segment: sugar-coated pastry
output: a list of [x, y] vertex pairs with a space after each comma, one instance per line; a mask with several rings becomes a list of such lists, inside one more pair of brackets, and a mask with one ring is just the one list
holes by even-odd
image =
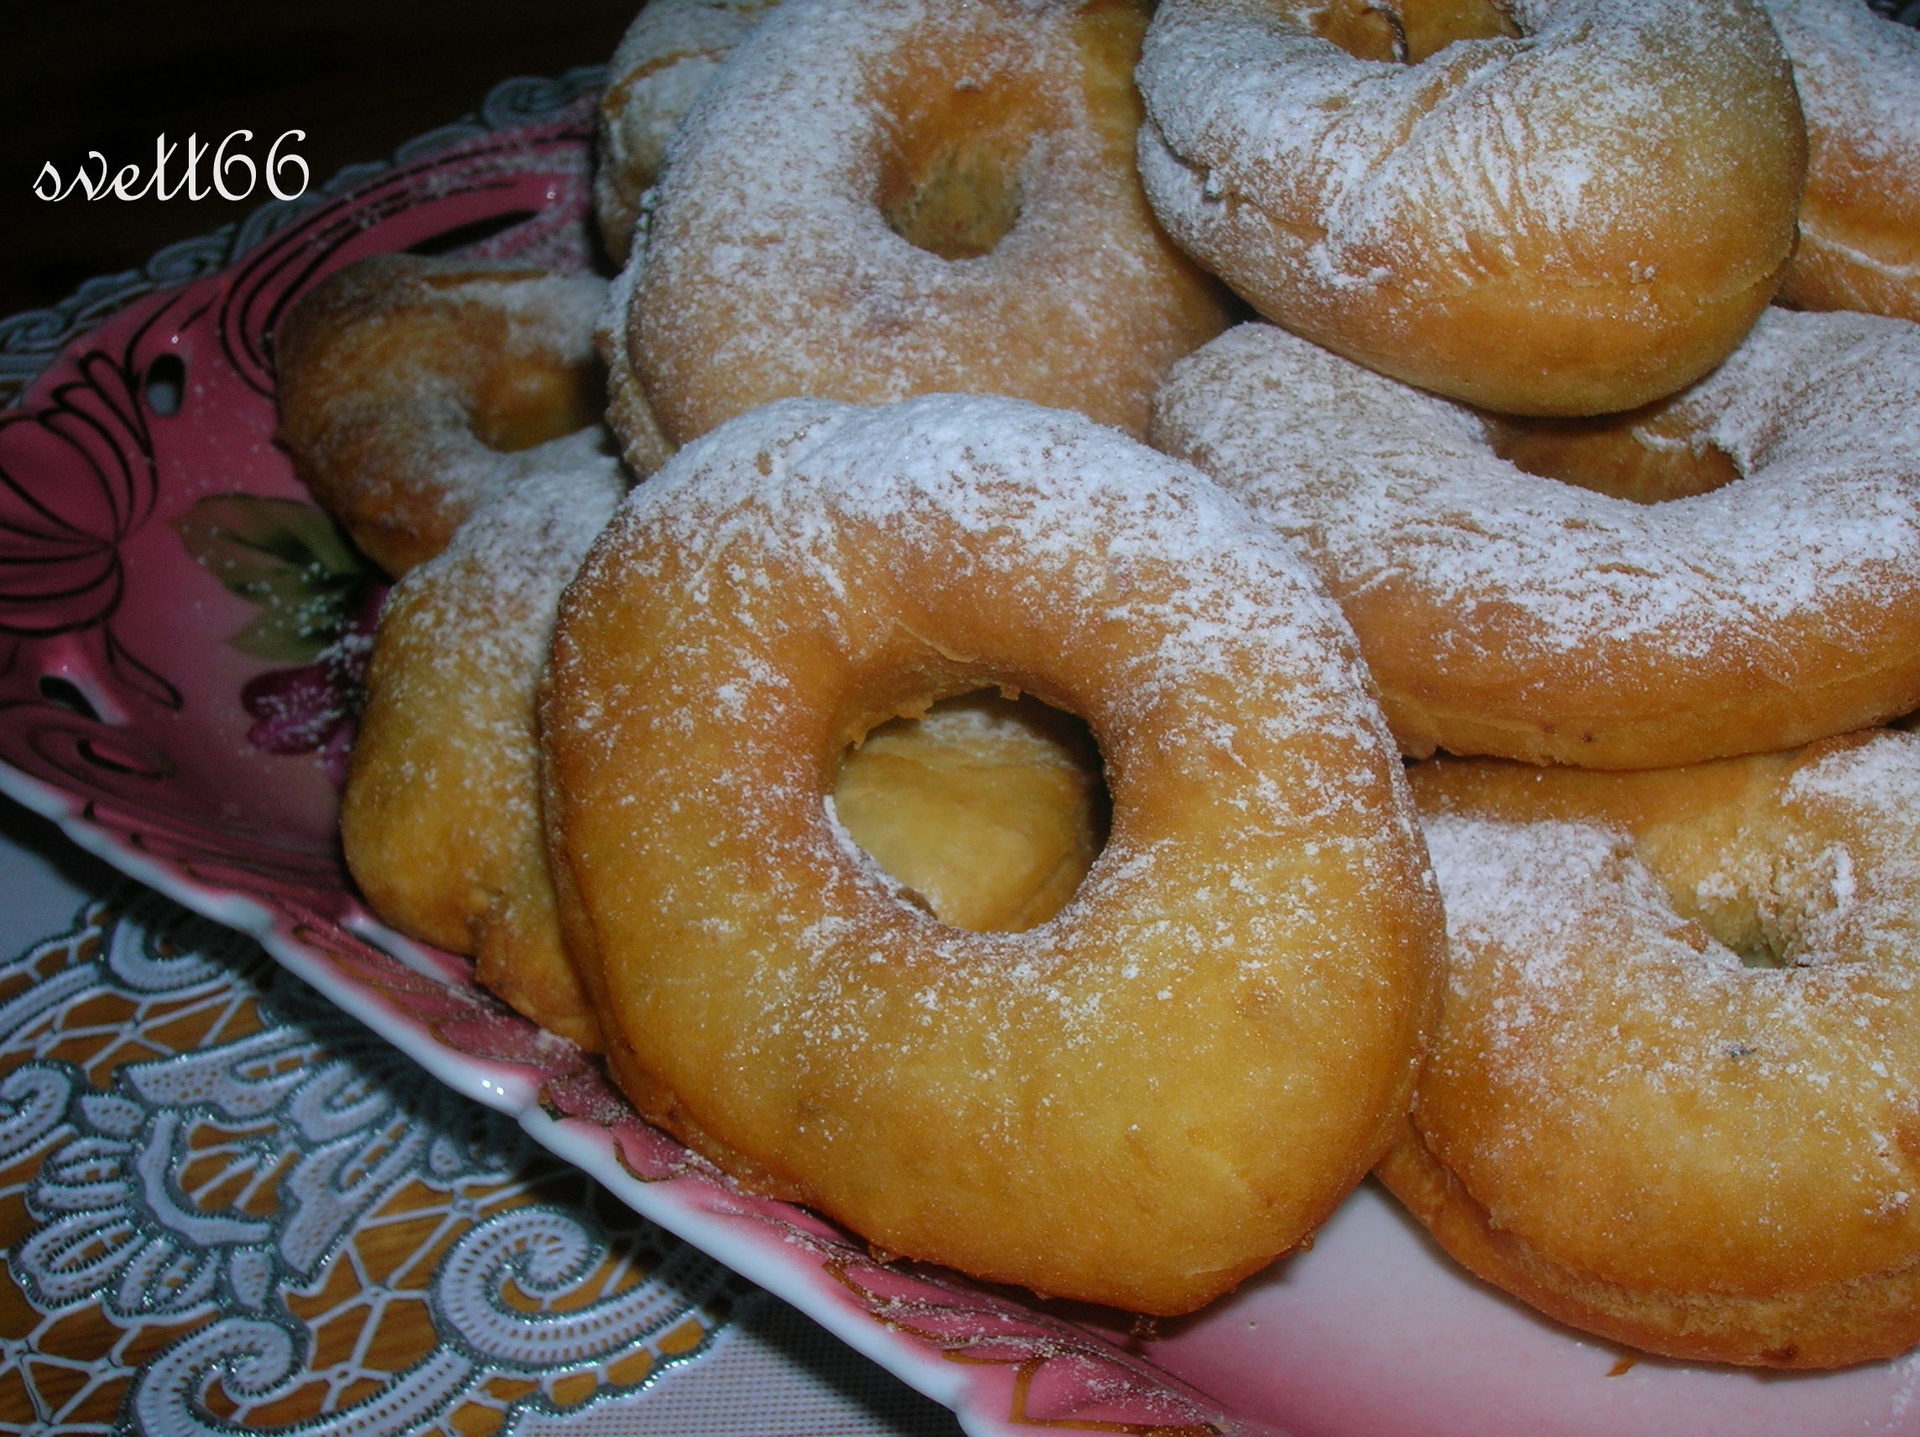
[[986, 0], [959, 6], [912, 0], [786, 0], [739, 43], [682, 123], [621, 294], [624, 324], [612, 374], [616, 399], [636, 411], [645, 400], [669, 443], [679, 444], [770, 398], [803, 395], [876, 403], [928, 392], [998, 393], [1076, 410], [1138, 432], [1167, 365], [1225, 327], [1225, 292], [1175, 249], [1149, 214], [1132, 155], [1140, 105], [1130, 77], [1147, 12], [1144, 0]]
[[[1625, 769], [1786, 747], [1920, 708], [1920, 325], [1863, 314], [1805, 314], [1771, 308], [1724, 366], [1679, 396], [1606, 425], [1538, 427], [1510, 441], [1517, 427], [1383, 377], [1266, 324], [1239, 327], [1181, 364], [1160, 397], [1153, 440], [1207, 470], [1300, 542], [1354, 625], [1402, 748]], [[1599, 492], [1519, 469], [1500, 453], [1509, 442], [1537, 469], [1605, 469]]]
[[619, 263], [627, 260], [644, 195], [659, 177], [668, 138], [692, 102], [738, 42], [777, 0], [647, 0], [614, 51], [600, 105], [594, 173], [594, 216], [609, 254]]
[[1564, 1321], [1649, 1351], [1681, 1358], [1774, 1367], [1830, 1367], [1889, 1357], [1920, 1343], [1920, 737], [1885, 730], [1823, 741], [1802, 750], [1625, 774], [1440, 760], [1414, 766], [1414, 782], [1452, 933], [1444, 1016], [1403, 1137], [1379, 1169], [1388, 1185], [1466, 1267]]
[[1773, 295], [1792, 250], [1805, 161], [1804, 130], [1788, 62], [1758, 0], [1162, 0], [1138, 69], [1149, 121], [1140, 130], [1140, 168], [1153, 206], [1173, 237], [1274, 322], [1401, 380], [1498, 410], [1531, 414], [1589, 414], [1625, 409], [1679, 390], [1725, 357]]
[[[1401, 1119], [1429, 1009], [1440, 928], [1399, 766], [1345, 625], [1287, 545], [1205, 477], [1083, 417], [997, 397], [930, 396], [879, 409], [800, 399], [766, 405], [688, 446], [626, 501], [563, 598], [541, 712], [548, 819], [563, 926], [602, 1019], [610, 1069], [640, 1110], [754, 1188], [811, 1203], [885, 1250], [1043, 1292], [1162, 1314], [1197, 1308], [1308, 1235], [1367, 1169]], [[1020, 691], [1085, 720], [1099, 747], [1111, 801], [1110, 835], [1084, 881], [1058, 914], [1025, 932], [971, 932], [937, 920], [886, 876], [834, 820], [829, 788], [845, 746], [890, 716], [985, 686]]]
[[474, 955], [478, 981], [540, 1024], [590, 1048], [598, 1046], [598, 1025], [561, 945], [548, 873], [541, 811], [534, 700], [561, 591], [626, 488], [614, 460], [604, 458], [583, 468], [532, 474], [491, 498], [460, 528], [446, 550], [411, 570], [391, 592], [380, 616], [362, 713], [342, 803], [342, 841], [349, 868], [369, 906], [394, 928], [452, 951]]
[[1920, 102], [1920, 30], [1876, 13], [1860, 0], [1765, 0], [1793, 66], [1807, 128], [1809, 153], [1807, 182], [1800, 213], [1800, 243], [1781, 290], [1782, 300], [1808, 309], [1857, 309], [1920, 321]]
[[520, 266], [392, 254], [359, 261], [328, 277], [294, 303], [273, 334], [281, 436], [301, 477], [367, 554], [395, 577], [441, 550], [462, 521], [487, 499], [529, 473], [590, 467], [605, 438], [596, 425], [604, 405], [604, 384], [592, 337], [607, 285], [592, 276], [553, 274]]

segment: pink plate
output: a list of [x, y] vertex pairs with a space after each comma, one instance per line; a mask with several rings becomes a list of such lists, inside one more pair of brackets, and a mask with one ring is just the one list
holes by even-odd
[[[878, 1263], [857, 1240], [799, 1208], [749, 1196], [632, 1114], [589, 1061], [476, 990], [466, 961], [395, 938], [370, 917], [350, 891], [335, 849], [335, 782], [378, 583], [309, 501], [276, 444], [270, 339], [277, 315], [315, 280], [363, 254], [454, 247], [565, 268], [587, 265], [585, 82], [553, 88], [504, 123], [428, 137], [378, 173], [362, 172], [239, 233], [220, 272], [167, 288], [131, 275], [109, 300], [92, 288], [63, 317], [118, 310], [60, 348], [0, 427], [0, 788], [56, 820], [82, 844], [199, 912], [255, 935], [277, 958], [459, 1091], [515, 1116], [545, 1147], [590, 1172], [630, 1205], [780, 1295], [959, 1415], [975, 1437], [1047, 1430], [1304, 1437], [1694, 1434], [1698, 1437], [1920, 1434], [1920, 1362], [1913, 1358], [1822, 1376], [1765, 1376], [1642, 1360], [1550, 1325], [1460, 1274], [1373, 1188], [1355, 1195], [1308, 1253], [1284, 1262], [1201, 1315], [1139, 1334], [1099, 1313], [1041, 1305], [934, 1270]], [[0, 332], [19, 352], [19, 320]], [[61, 314], [39, 326], [59, 341]]]

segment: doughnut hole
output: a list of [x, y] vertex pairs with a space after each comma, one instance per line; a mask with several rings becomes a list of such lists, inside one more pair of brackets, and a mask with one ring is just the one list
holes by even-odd
[[1627, 783], [1607, 774], [1554, 775], [1557, 791], [1570, 797], [1571, 807], [1559, 816], [1599, 817], [1629, 842], [1633, 856], [1661, 886], [1679, 926], [1673, 934], [1703, 953], [1715, 943], [1732, 952], [1750, 969], [1782, 969], [1833, 963], [1851, 947], [1837, 936], [1856, 921], [1857, 867], [1845, 827], [1780, 804], [1776, 762], [1757, 758], [1687, 766], [1662, 771], [1665, 787], [1657, 799], [1648, 799], [1650, 778]]
[[1645, 417], [1619, 416], [1556, 420], [1522, 420], [1488, 416], [1488, 433], [1495, 453], [1522, 471], [1636, 503], [1649, 504], [1707, 493], [1740, 479], [1742, 472], [1723, 449], [1689, 436], [1657, 414]]
[[1036, 126], [1032, 96], [1007, 93], [1008, 85], [970, 86], [963, 82], [952, 89], [903, 101], [900, 121], [881, 164], [879, 206], [889, 228], [912, 245], [949, 261], [988, 255], [1013, 228], [1021, 212], [1019, 172]]
[[1518, 28], [1489, 0], [1438, 0], [1434, 3], [1407, 6], [1387, 0], [1334, 0], [1311, 18], [1314, 32], [1357, 58], [1416, 65], [1458, 40], [1519, 36]]
[[878, 725], [847, 750], [832, 787], [835, 812], [851, 838], [901, 886], [902, 897], [951, 925], [975, 931], [1024, 931], [1048, 920], [1072, 897], [1104, 843], [1110, 810], [1097, 747], [1084, 721], [1029, 696], [1011, 697], [986, 689], [934, 703], [921, 717], [903, 716]]
[[1810, 936], [1832, 918], [1838, 907], [1837, 894], [1847, 875], [1844, 851], [1829, 849], [1814, 853], [1778, 853], [1770, 862], [1743, 873], [1729, 875], [1725, 889], [1709, 885], [1695, 896], [1707, 916], [1703, 926], [1751, 968], [1790, 968], [1818, 960], [1820, 954]]

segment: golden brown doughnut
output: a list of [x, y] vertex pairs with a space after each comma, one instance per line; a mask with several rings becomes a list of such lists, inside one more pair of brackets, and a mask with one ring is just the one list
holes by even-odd
[[1799, 218], [1800, 242], [1780, 292], [1782, 300], [1808, 309], [1857, 309], [1920, 321], [1920, 103], [1920, 31], [1875, 13], [1861, 0], [1764, 0], [1793, 65], [1808, 130], [1808, 173]]
[[391, 592], [379, 618], [363, 710], [342, 801], [341, 834], [348, 866], [369, 906], [395, 928], [454, 952], [474, 955], [477, 980], [538, 1023], [591, 1049], [598, 1046], [598, 1026], [560, 943], [540, 817], [535, 695], [561, 591], [626, 488], [615, 460], [604, 458], [589, 468], [533, 474], [491, 497], [462, 525], [444, 551], [411, 570]]
[[618, 264], [627, 261], [644, 194], [656, 181], [663, 165], [666, 142], [682, 116], [737, 43], [778, 0], [647, 0], [617, 46], [609, 65], [609, 77], [599, 105], [594, 180], [595, 219], [609, 254]]
[[1154, 208], [1173, 238], [1274, 322], [1399, 379], [1498, 410], [1532, 414], [1595, 414], [1649, 402], [1696, 380], [1730, 351], [1774, 293], [1792, 249], [1806, 153], [1802, 121], [1787, 60], [1758, 0], [1162, 0], [1137, 72], [1149, 119], [1140, 132], [1140, 170]]
[[[1436, 750], [1597, 767], [1652, 767], [1797, 744], [1920, 708], [1920, 325], [1862, 314], [1804, 314], [1773, 308], [1721, 368], [1678, 397], [1605, 426], [1568, 426], [1553, 445], [1541, 429], [1527, 439], [1529, 462], [1549, 470], [1542, 451], [1561, 447], [1566, 477], [1578, 476], [1580, 451], [1610, 448], [1609, 495], [1518, 470], [1495, 450], [1513, 426], [1383, 377], [1269, 325], [1243, 325], [1180, 364], [1160, 397], [1153, 442], [1207, 470], [1301, 543], [1354, 625], [1403, 750], [1421, 757]], [[1682, 460], [1676, 485], [1661, 492], [1642, 470], [1671, 455]], [[1648, 505], [1616, 494], [1684, 494]]]
[[1886, 730], [1823, 741], [1802, 750], [1629, 775], [1440, 760], [1414, 766], [1414, 783], [1452, 931], [1443, 1020], [1404, 1135], [1379, 1169], [1388, 1186], [1466, 1267], [1560, 1319], [1618, 1341], [1677, 1358], [1781, 1367], [1829, 1367], [1893, 1356], [1920, 1339], [1920, 737]]
[[[626, 487], [614, 464], [604, 460], [595, 473], [533, 475], [485, 503], [458, 531], [447, 550], [408, 572], [382, 611], [342, 808], [342, 841], [349, 867], [370, 908], [402, 932], [476, 959], [476, 979], [531, 1019], [593, 1051], [599, 1047], [598, 1025], [559, 939], [540, 817], [535, 697], [561, 592]], [[1069, 898], [1099, 847], [1098, 775], [1081, 739], [1051, 709], [980, 694], [938, 705], [921, 720], [901, 719], [872, 731], [842, 761], [834, 787], [835, 812], [848, 833], [915, 897], [946, 922], [973, 929], [1021, 929], [1046, 920]]]
[[[1168, 1314], [1204, 1303], [1309, 1234], [1357, 1180], [1400, 1120], [1428, 1007], [1439, 925], [1396, 759], [1344, 624], [1287, 547], [1202, 476], [1082, 417], [1005, 399], [938, 395], [875, 409], [804, 400], [774, 402], [687, 447], [628, 499], [564, 596], [542, 708], [548, 819], [564, 929], [604, 1021], [610, 1069], [639, 1109], [757, 1189], [812, 1203], [887, 1251], [1056, 1294]], [[1099, 744], [1112, 801], [1111, 835], [1078, 891], [1055, 917], [1023, 933], [974, 933], [937, 921], [847, 838], [827, 800], [834, 765], [847, 743], [890, 715], [981, 686], [1015, 689], [1085, 719]]]
[[613, 360], [614, 393], [636, 410], [644, 397], [669, 443], [680, 444], [768, 398], [807, 395], [874, 403], [930, 392], [1003, 393], [1082, 412], [1139, 432], [1154, 388], [1170, 362], [1225, 327], [1225, 294], [1171, 245], [1149, 214], [1132, 157], [1139, 102], [1129, 77], [1145, 20], [1145, 0], [991, 0], [955, 7], [900, 0], [787, 0], [741, 43], [684, 120], [624, 284], [624, 344]]
[[441, 550], [463, 519], [488, 497], [530, 472], [581, 468], [605, 440], [595, 427], [605, 399], [592, 333], [607, 287], [592, 276], [552, 274], [526, 267], [390, 254], [355, 262], [323, 280], [291, 307], [273, 335], [281, 437], [303, 479], [366, 553], [395, 577]]

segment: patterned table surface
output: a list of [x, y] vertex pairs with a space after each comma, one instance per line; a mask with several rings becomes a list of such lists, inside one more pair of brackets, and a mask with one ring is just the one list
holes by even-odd
[[26, 811], [0, 799], [0, 1246], [0, 1431], [199, 1433], [569, 1433], [571, 1437], [953, 1437], [958, 1422], [784, 1305], [605, 1196], [591, 1181], [534, 1148], [514, 1123], [451, 1093], [272, 962], [256, 945], [113, 873]]

